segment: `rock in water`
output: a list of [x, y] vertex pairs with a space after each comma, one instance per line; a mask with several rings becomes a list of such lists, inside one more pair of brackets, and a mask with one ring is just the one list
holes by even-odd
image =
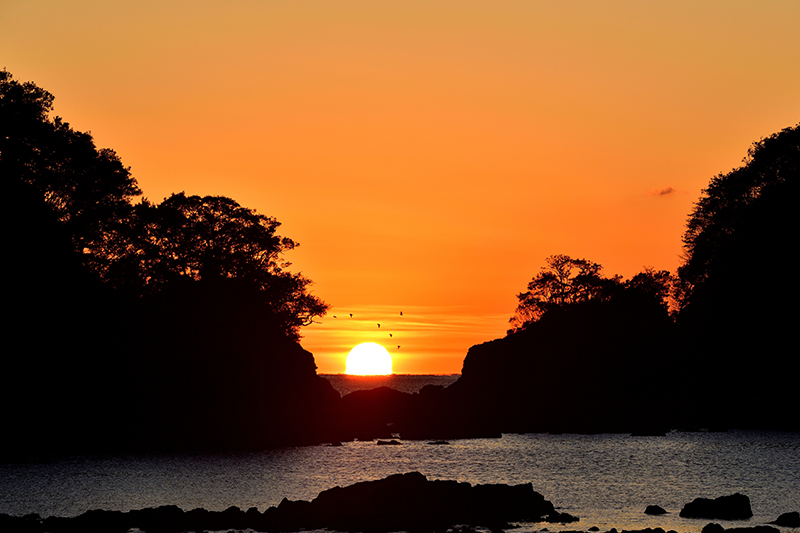
[[733, 520], [741, 520], [751, 518], [753, 515], [748, 496], [736, 493], [732, 495], [719, 497], [713, 500], [705, 498], [697, 498], [684, 506], [679, 515], [684, 518], [699, 518]]
[[766, 525], [760, 525], [756, 526], [748, 527], [732, 528], [724, 529], [724, 533], [781, 533], [779, 529]]
[[389, 476], [381, 480], [359, 483], [343, 488], [336, 487], [322, 492], [311, 503], [309, 511], [314, 520], [306, 527], [331, 529], [345, 531], [400, 531], [444, 528], [457, 524], [493, 527], [512, 521], [541, 521], [555, 511], [553, 505], [542, 496], [534, 491], [531, 484], [514, 485], [472, 485], [453, 481], [430, 481], [423, 475], [417, 472]]
[[652, 515], [659, 515], [666, 514], [667, 511], [665, 510], [661, 507], [657, 505], [648, 505], [645, 510], [645, 514]]
[[243, 511], [235, 506], [219, 512], [196, 509], [186, 512], [174, 505], [125, 512], [113, 511], [90, 511], [76, 517], [20, 518], [0, 514], [0, 531], [18, 531], [22, 533], [123, 533], [133, 528], [152, 533], [177, 533], [187, 531], [246, 529], [274, 532], [292, 532], [315, 529], [375, 533], [399, 531], [443, 531], [457, 525], [480, 526], [496, 530], [510, 528], [509, 522], [574, 521], [576, 517], [557, 513], [552, 503], [533, 490], [531, 483], [511, 486], [502, 484], [472, 485], [453, 481], [430, 481], [418, 471], [390, 476], [380, 480], [357, 483], [343, 488], [337, 487], [321, 492], [313, 501], [292, 501], [285, 499], [276, 507], [271, 507], [263, 513], [254, 508]]
[[702, 528], [701, 533], [724, 533], [724, 528], [720, 524], [714, 523], [710, 523]]
[[780, 515], [776, 520], [770, 523], [783, 527], [788, 527], [793, 528], [800, 527], [800, 513], [796, 512], [788, 512]]

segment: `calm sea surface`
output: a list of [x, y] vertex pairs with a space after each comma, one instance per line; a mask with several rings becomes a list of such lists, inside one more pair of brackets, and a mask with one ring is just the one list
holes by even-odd
[[[580, 523], [561, 526], [550, 524], [523, 525], [521, 531], [601, 528], [636, 529], [659, 526], [681, 532], [697, 532], [710, 521], [682, 519], [677, 516], [682, 506], [696, 497], [714, 497], [740, 492], [749, 496], [755, 517], [745, 523], [717, 521], [725, 526], [761, 524], [775, 519], [781, 513], [800, 510], [800, 433], [729, 432], [725, 433], [671, 433], [663, 437], [634, 437], [623, 435], [550, 435], [546, 434], [506, 435], [499, 439], [454, 440], [448, 445], [431, 445], [423, 441], [405, 441], [402, 446], [378, 446], [373, 442], [349, 442], [340, 447], [310, 446], [243, 454], [178, 455], [102, 457], [74, 457], [53, 462], [0, 464], [0, 512], [14, 515], [73, 516], [91, 509], [129, 510], [175, 503], [186, 511], [198, 507], [220, 511], [230, 506], [266, 508], [277, 505], [283, 498], [309, 500], [327, 488], [382, 478], [391, 474], [418, 470], [431, 479], [452, 479], [474, 483], [530, 483], [559, 509], [581, 517]], [[649, 503], [663, 506], [670, 514], [654, 518], [642, 512]]]

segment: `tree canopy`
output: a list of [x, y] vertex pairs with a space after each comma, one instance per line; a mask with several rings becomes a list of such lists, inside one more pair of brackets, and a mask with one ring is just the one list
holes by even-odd
[[[0, 71], [0, 178], [4, 187], [2, 214], [9, 234], [6, 301], [12, 312], [8, 319], [9, 347], [1, 357], [8, 380], [0, 392], [4, 429], [16, 437], [0, 444], [0, 456], [121, 450], [252, 448], [313, 443], [325, 439], [339, 395], [316, 371], [313, 355], [299, 346], [300, 328], [326, 312], [327, 304], [309, 292], [310, 280], [290, 270], [284, 255], [298, 244], [278, 234], [280, 222], [225, 197], [174, 194], [156, 204], [142, 198], [137, 181], [112, 150], [97, 148], [91, 134], [76, 131], [53, 113], [53, 95], [31, 83], [19, 83], [6, 70]], [[19, 401], [34, 394], [36, 402]]]
[[296, 247], [297, 243], [276, 233], [280, 222], [221, 196], [188, 196], [184, 193], [174, 194], [157, 205], [145, 200], [135, 204], [133, 200], [142, 194], [136, 180], [112, 150], [96, 148], [91, 134], [75, 131], [59, 117], [51, 117], [54, 96], [30, 82], [20, 84], [7, 70], [0, 72], [0, 173], [7, 189], [13, 191], [26, 190], [28, 196], [38, 197], [58, 222], [80, 262], [108, 286], [128, 295], [140, 297], [156, 293], [176, 282], [229, 278], [245, 281], [260, 292], [263, 301], [288, 335], [296, 339], [300, 328], [326, 312], [328, 305], [308, 292], [311, 281], [300, 274], [288, 272], [284, 253]]
[[310, 324], [313, 318], [326, 313], [327, 305], [318, 298], [308, 293], [309, 280], [300, 274], [287, 272], [286, 268], [291, 265], [283, 257], [283, 253], [297, 246], [296, 242], [275, 232], [281, 224], [274, 218], [259, 214], [229, 198], [218, 196], [189, 196], [178, 192], [156, 205], [145, 201], [135, 206], [130, 219], [131, 233], [121, 248], [109, 248], [103, 275], [107, 282], [123, 291], [139, 296], [155, 293], [174, 283], [189, 280], [198, 281], [219, 278], [234, 278], [257, 288], [272, 314], [296, 338], [299, 327]]
[[131, 210], [131, 200], [141, 193], [135, 180], [112, 149], [97, 149], [90, 134], [76, 131], [59, 117], [50, 118], [54, 97], [31, 82], [19, 83], [4, 69], [0, 74], [0, 172], [4, 180], [18, 180], [35, 189], [70, 235], [74, 250], [92, 255], [96, 250], [105, 246], [121, 230]]
[[618, 283], [616, 278], [609, 279], [601, 276], [602, 266], [584, 259], [574, 259], [566, 255], [560, 254], [547, 257], [545, 266], [532, 279], [527, 286], [527, 290], [517, 295], [519, 302], [514, 317], [510, 320], [514, 330], [518, 330], [537, 320], [549, 310], [567, 306], [601, 296], [608, 285]]
[[703, 287], [716, 276], [726, 276], [750, 255], [758, 257], [759, 263], [765, 259], [764, 255], [776, 252], [794, 235], [791, 222], [783, 219], [794, 207], [800, 174], [800, 123], [754, 143], [748, 151], [741, 167], [714, 177], [697, 202], [689, 218], [683, 239], [685, 252], [684, 260], [678, 271], [682, 286], [682, 305], [686, 307]]
[[517, 294], [519, 302], [514, 315], [510, 320], [512, 327], [509, 332], [520, 331], [542, 318], [546, 313], [557, 310], [563, 310], [588, 302], [607, 302], [625, 292], [639, 294], [656, 301], [667, 310], [672, 292], [673, 278], [668, 271], [657, 271], [648, 267], [626, 282], [618, 275], [603, 277], [601, 265], [585, 259], [575, 259], [562, 253], [546, 258], [546, 265], [532, 279], [527, 286], [527, 291]]

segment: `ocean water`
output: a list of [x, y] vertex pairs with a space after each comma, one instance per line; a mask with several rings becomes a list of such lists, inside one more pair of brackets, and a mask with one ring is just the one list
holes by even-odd
[[[682, 506], [697, 497], [715, 497], [740, 492], [749, 496], [755, 517], [745, 522], [716, 521], [726, 527], [759, 525], [775, 519], [781, 513], [800, 510], [800, 433], [787, 433], [734, 431], [723, 433], [670, 433], [662, 437], [637, 437], [615, 434], [586, 435], [506, 434], [502, 438], [454, 440], [447, 445], [432, 445], [422, 441], [404, 441], [402, 446], [379, 446], [373, 441], [349, 442], [340, 447], [310, 446], [241, 454], [141, 455], [66, 458], [56, 461], [0, 464], [0, 512], [13, 515], [74, 516], [91, 509], [128, 510], [172, 504], [187, 510], [199, 507], [220, 511], [232, 505], [262, 510], [278, 504], [284, 497], [294, 500], [309, 500], [325, 489], [417, 470], [432, 479], [452, 479], [473, 483], [532, 483], [534, 488], [563, 511], [578, 516], [581, 522], [570, 524], [523, 524], [518, 532], [584, 530], [596, 525], [601, 531], [658, 527], [689, 533], [697, 533], [710, 521], [678, 518]], [[642, 513], [648, 504], [661, 505], [669, 514], [654, 518]]]

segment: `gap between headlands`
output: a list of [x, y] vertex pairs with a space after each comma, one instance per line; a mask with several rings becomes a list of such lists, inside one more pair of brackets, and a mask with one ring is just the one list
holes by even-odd
[[800, 195], [800, 123], [755, 142], [740, 167], [712, 178], [688, 219], [684, 240], [686, 257], [677, 274], [648, 268], [628, 280], [604, 274], [598, 262], [559, 254], [550, 256], [522, 293], [507, 336], [469, 348], [458, 380], [446, 388], [430, 386], [413, 395], [382, 388], [341, 396], [318, 374], [314, 356], [299, 344], [301, 328], [327, 312], [328, 305], [310, 292], [311, 280], [285, 269], [285, 254], [297, 243], [277, 234], [280, 222], [223, 196], [174, 194], [157, 204], [144, 198], [135, 177], [111, 149], [97, 149], [90, 134], [74, 130], [53, 112], [53, 95], [30, 82], [20, 83], [4, 69], [0, 73], [0, 175], [4, 180], [8, 227], [5, 307], [12, 310], [5, 322], [7, 354], [3, 361], [6, 380], [0, 390], [4, 434], [14, 436], [0, 442], [0, 459], [108, 453], [213, 450], [252, 450], [399, 435], [404, 439], [442, 439], [499, 436], [503, 433], [549, 432], [662, 434], [669, 429], [719, 428], [797, 430], [797, 376], [785, 351], [793, 343], [797, 320], [800, 286], [776, 266], [798, 234], [797, 199]]

